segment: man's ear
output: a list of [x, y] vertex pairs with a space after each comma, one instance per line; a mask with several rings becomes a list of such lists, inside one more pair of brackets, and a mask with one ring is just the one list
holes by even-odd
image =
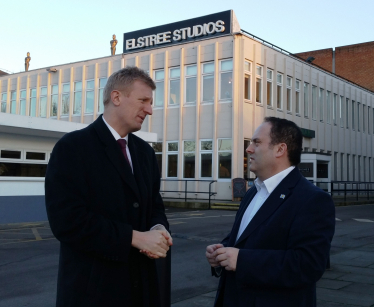
[[279, 143], [281, 144], [277, 144], [277, 149], [275, 154], [277, 158], [281, 157], [285, 155], [287, 155], [287, 145], [284, 143]]
[[120, 104], [120, 92], [116, 90], [113, 90], [111, 93], [111, 100], [112, 102], [115, 106], [119, 106]]

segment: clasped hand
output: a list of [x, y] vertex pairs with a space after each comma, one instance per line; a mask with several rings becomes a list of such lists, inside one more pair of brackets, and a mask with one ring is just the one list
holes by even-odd
[[215, 244], [207, 246], [206, 251], [206, 256], [208, 261], [212, 267], [216, 267], [220, 266], [225, 268], [226, 270], [231, 271], [236, 271], [237, 260], [239, 251], [239, 249], [231, 247], [225, 247], [221, 244]]
[[166, 257], [167, 252], [172, 244], [172, 238], [167, 230], [152, 230], [144, 232], [133, 231], [133, 238], [132, 245], [140, 250], [140, 252], [146, 255], [150, 258], [155, 259], [162, 258]]

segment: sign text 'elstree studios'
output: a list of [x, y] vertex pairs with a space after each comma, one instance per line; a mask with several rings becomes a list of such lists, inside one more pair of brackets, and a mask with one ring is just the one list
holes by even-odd
[[208, 35], [225, 31], [225, 21], [220, 20], [213, 22], [205, 23], [201, 25], [195, 25], [191, 27], [187, 27], [179, 29], [174, 30], [173, 33], [170, 31], [139, 37], [136, 39], [134, 38], [126, 40], [126, 50], [129, 50], [169, 43], [174, 42], [178, 42], [189, 38], [193, 38]]

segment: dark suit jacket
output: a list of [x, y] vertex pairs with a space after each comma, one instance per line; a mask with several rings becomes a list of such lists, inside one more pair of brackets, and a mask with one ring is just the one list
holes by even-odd
[[155, 261], [148, 258], [131, 246], [132, 230], [146, 231], [156, 224], [163, 224], [168, 230], [168, 225], [164, 210], [163, 202], [159, 194], [160, 174], [153, 149], [144, 141], [132, 134], [129, 134], [129, 144], [134, 174], [125, 159], [118, 144], [100, 116], [96, 121], [84, 129], [67, 134], [55, 145], [48, 165], [45, 184], [46, 206], [51, 229], [60, 243], [60, 254], [57, 293], [57, 306], [93, 307], [98, 306], [129, 306], [132, 293], [131, 286], [142, 283], [144, 306], [158, 306], [159, 297], [156, 277]]
[[252, 187], [246, 194], [241, 203], [231, 232], [222, 243], [226, 246], [240, 249], [235, 272], [223, 270], [218, 289], [215, 306], [236, 307], [249, 307], [253, 306], [270, 307], [299, 307], [316, 306], [316, 283], [321, 277], [325, 270], [335, 226], [335, 210], [333, 202], [330, 196], [304, 178], [296, 167], [281, 182], [269, 196], [237, 241], [235, 242], [241, 220], [246, 209], [257, 192], [256, 187]]

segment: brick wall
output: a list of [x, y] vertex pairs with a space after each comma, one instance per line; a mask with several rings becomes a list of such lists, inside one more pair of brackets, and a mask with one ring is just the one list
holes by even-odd
[[312, 51], [300, 53], [296, 53], [295, 55], [301, 58], [306, 60], [307, 58], [311, 56], [315, 58], [315, 59], [312, 63], [317, 65], [331, 72], [332, 72], [333, 65], [332, 67], [333, 59], [333, 49], [331, 48], [327, 48], [329, 49], [325, 49]]

